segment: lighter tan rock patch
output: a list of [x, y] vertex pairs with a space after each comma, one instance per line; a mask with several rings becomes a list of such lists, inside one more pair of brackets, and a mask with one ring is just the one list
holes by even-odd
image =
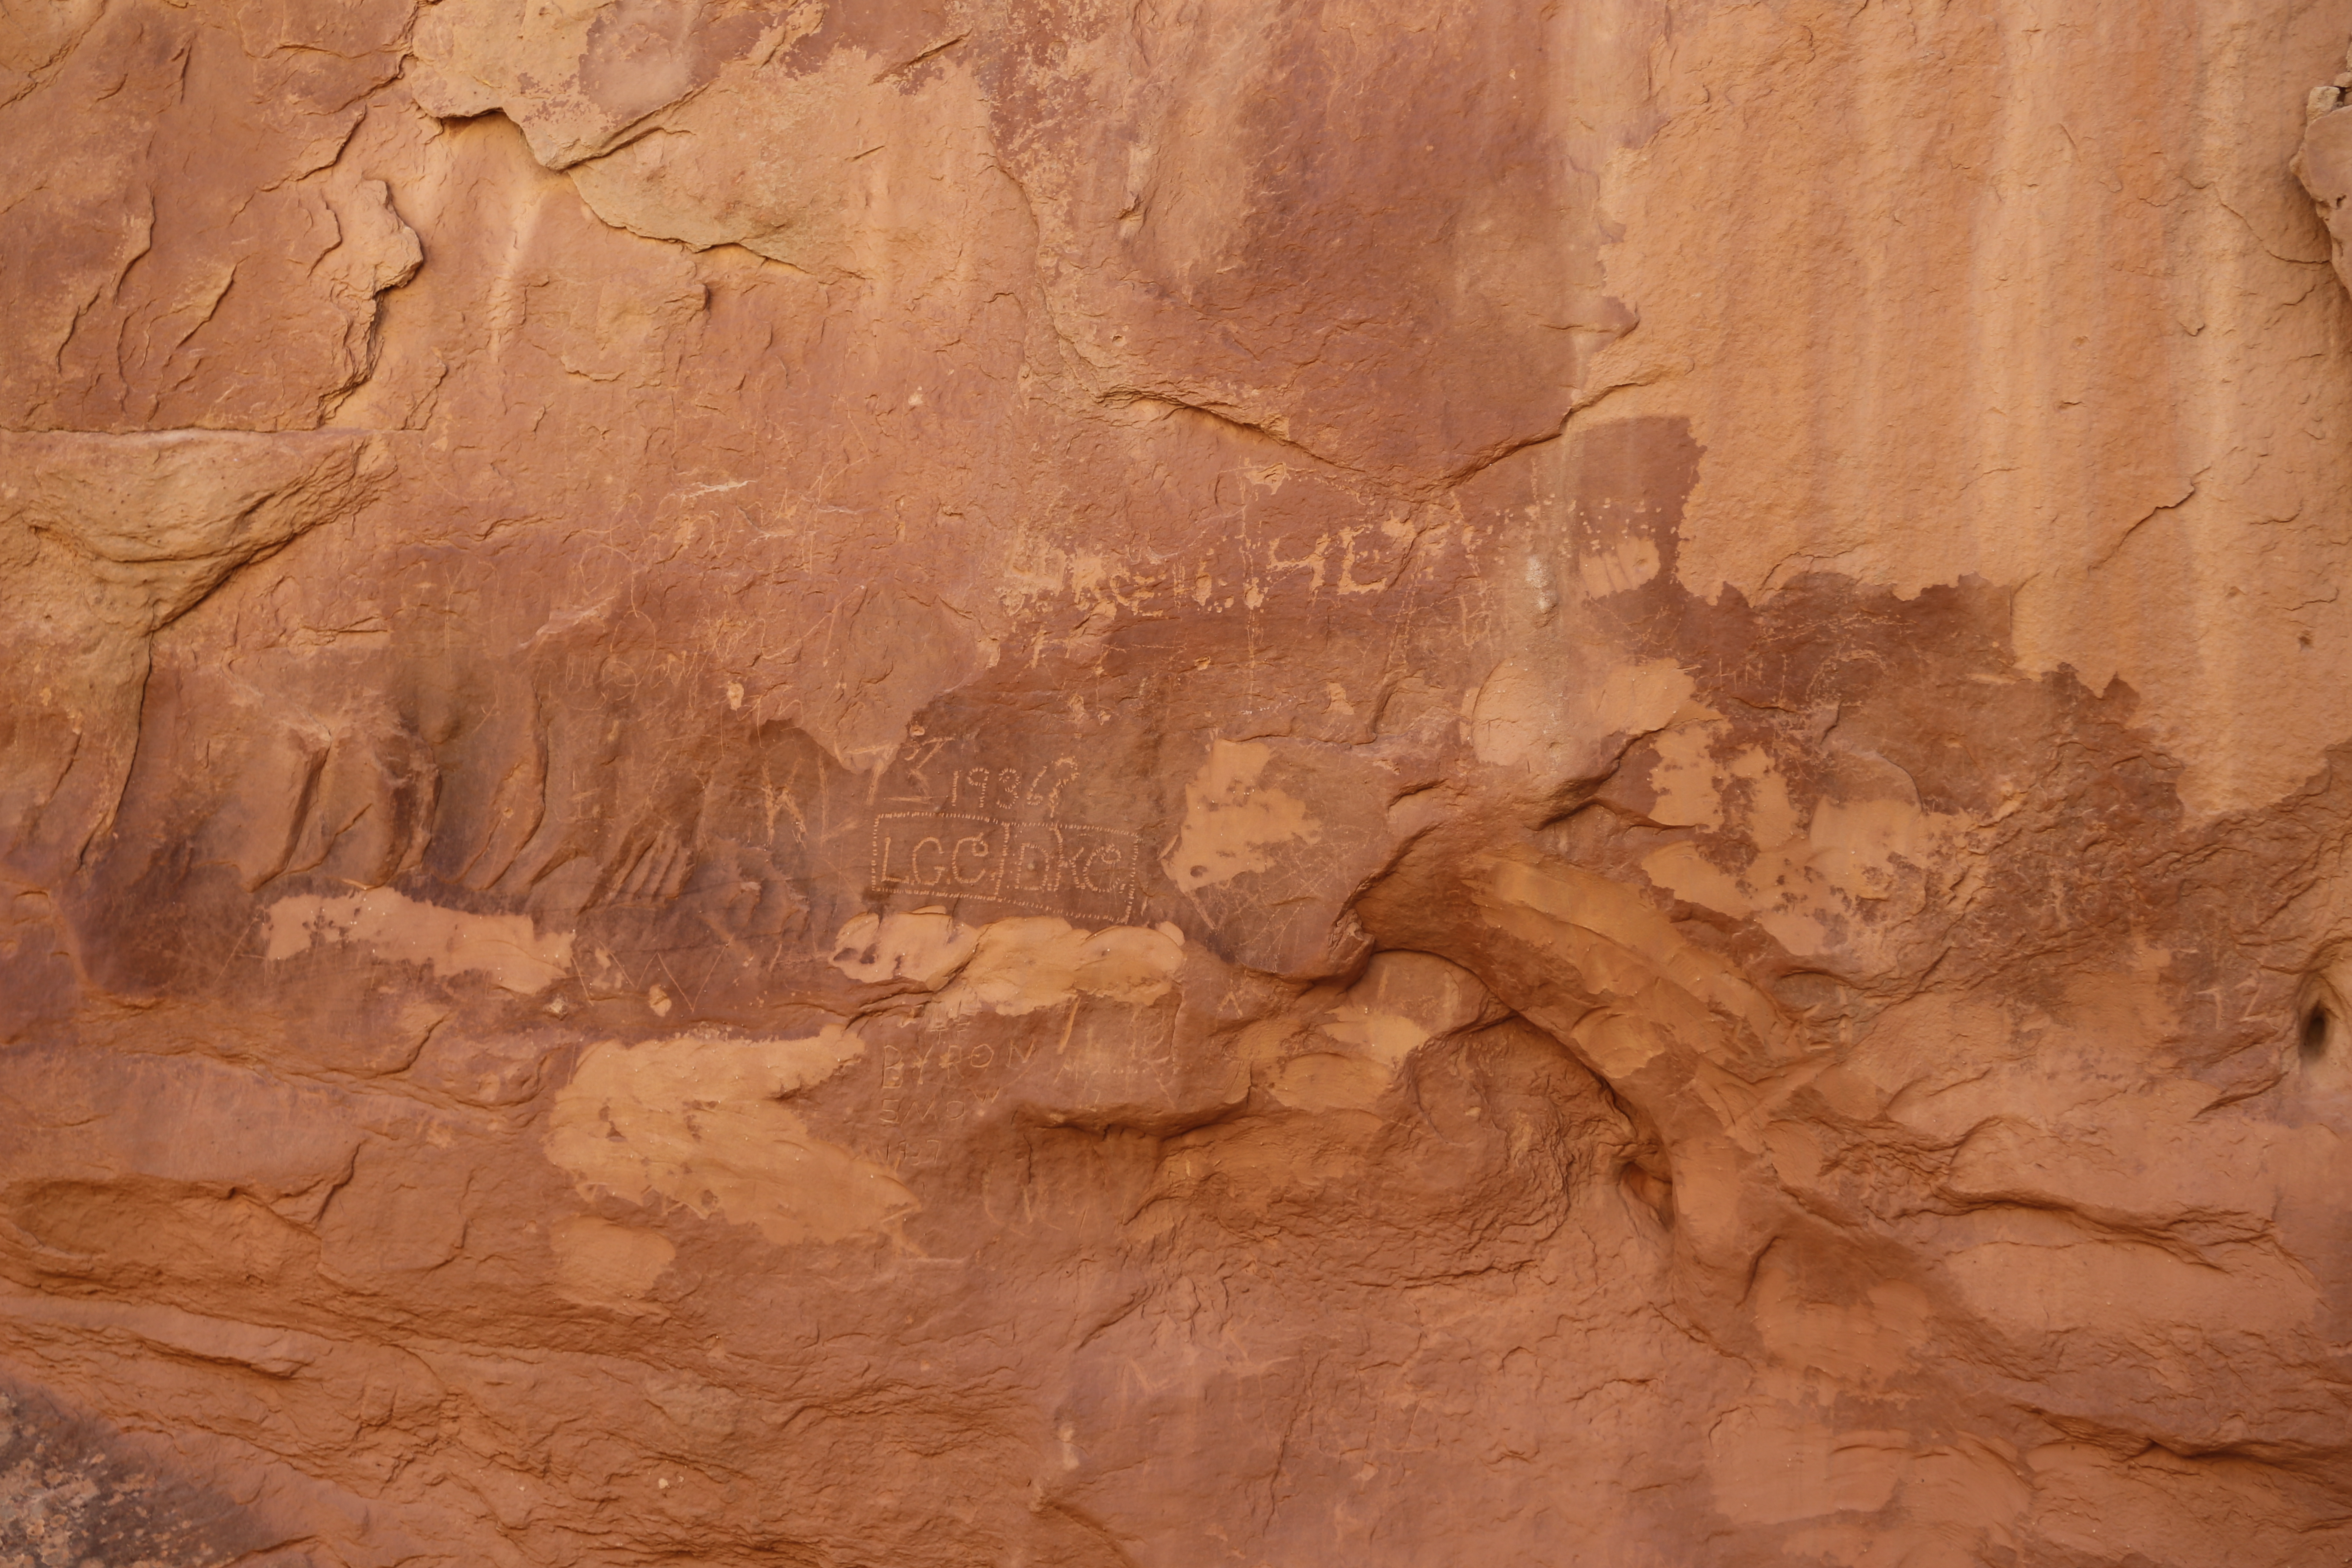
[[980, 930], [977, 952], [934, 1005], [949, 1017], [988, 1012], [1017, 1016], [1064, 1004], [1083, 994], [1133, 1005], [1146, 1005], [1165, 994], [1182, 961], [1182, 942], [1161, 929], [1114, 927], [1090, 932], [1051, 916], [1000, 921]]
[[811, 1133], [782, 1099], [828, 1078], [864, 1052], [863, 1040], [835, 1025], [814, 1037], [788, 1040], [686, 1035], [631, 1047], [612, 1040], [591, 1047], [571, 1082], [557, 1093], [547, 1145], [548, 1155], [586, 1195], [609, 1194], [643, 1205], [666, 1198], [703, 1215], [750, 1226], [780, 1245], [887, 1234], [917, 1205], [912, 1194], [884, 1166]]
[[1425, 953], [1401, 951], [1375, 953], [1363, 974], [1331, 1009], [1318, 1026], [1323, 1035], [1391, 1068], [1430, 1040], [1463, 1028], [1480, 1018], [1490, 999], [1484, 986], [1470, 973], [1445, 960]]
[[1090, 931], [1055, 917], [1023, 917], [967, 928], [942, 913], [922, 911], [910, 914], [859, 915], [845, 923], [835, 940], [832, 963], [845, 973], [870, 983], [903, 978], [940, 994], [928, 1006], [934, 1017], [955, 1018], [988, 1013], [1018, 1016], [1088, 996], [1135, 1005], [1149, 1005], [1166, 994], [1184, 958], [1181, 931], [1168, 923], [1153, 928], [1116, 926]]
[[1162, 860], [1171, 879], [1186, 893], [1227, 882], [1243, 874], [1265, 870], [1270, 865], [1269, 849], [1292, 843], [1312, 844], [1320, 837], [1320, 826], [1294, 795], [1259, 782], [1273, 752], [1266, 743], [1219, 741], [1213, 742], [1209, 758], [1186, 788], [1186, 815], [1176, 843]]
[[1468, 700], [1467, 736], [1478, 761], [1490, 766], [1524, 767], [1549, 773], [1576, 764], [1563, 760], [1581, 754], [1609, 735], [1652, 733], [1676, 721], [1690, 721], [1715, 717], [1691, 706], [1696, 685], [1690, 674], [1672, 660], [1657, 659], [1612, 665], [1596, 682], [1570, 682], [1557, 673], [1510, 658], [1496, 666]]
[[903, 979], [934, 990], [969, 962], [977, 947], [978, 933], [939, 910], [884, 914], [864, 913], [846, 921], [835, 937], [830, 962], [835, 968], [861, 983], [877, 984]]
[[1906, 916], [1908, 907], [1877, 909], [1902, 887], [1906, 870], [1916, 874], [1944, 868], [1955, 858], [1973, 821], [1958, 816], [1925, 811], [1913, 795], [1822, 800], [1806, 819], [1776, 767], [1761, 752], [1749, 750], [1708, 779], [1704, 758], [1673, 758], [1674, 766], [1653, 769], [1653, 782], [1666, 774], [1676, 808], [1696, 817], [1701, 805], [1721, 823], [1724, 792], [1735, 778], [1749, 786], [1736, 827], [1748, 845], [1738, 869], [1726, 868], [1694, 842], [1668, 844], [1644, 857], [1643, 868], [1653, 882], [1688, 902], [1741, 920], [1753, 920], [1791, 952], [1811, 957], [1869, 947], [1871, 922]]
[[266, 957], [273, 962], [288, 959], [323, 944], [366, 943], [381, 961], [423, 963], [439, 975], [479, 973], [506, 990], [534, 994], [570, 974], [573, 940], [572, 932], [540, 933], [530, 915], [474, 913], [415, 900], [385, 887], [346, 897], [291, 897], [269, 906], [265, 927]]

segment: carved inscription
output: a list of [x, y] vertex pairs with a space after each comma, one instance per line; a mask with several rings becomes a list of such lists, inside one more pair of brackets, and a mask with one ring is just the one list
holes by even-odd
[[1066, 1111], [1087, 1107], [1171, 1102], [1183, 1091], [1176, 1019], [1181, 1008], [1172, 1000], [1154, 1010], [1157, 1024], [1144, 1024], [1131, 1008], [1114, 1005], [1094, 1015], [1076, 1000], [1057, 1014], [1022, 1017], [1003, 1033], [976, 1034], [968, 1027], [934, 1021], [903, 1026], [876, 1041], [870, 1056], [879, 1064], [876, 1114], [887, 1156], [894, 1163], [933, 1160], [977, 1123], [999, 1113], [1008, 1092], [1034, 1106]]
[[889, 778], [894, 789], [886, 798], [893, 804], [964, 813], [1052, 818], [1060, 814], [1062, 795], [1080, 770], [1076, 758], [1066, 755], [1036, 768], [978, 766], [958, 757], [972, 744], [949, 737], [918, 737], [908, 741]]
[[1081, 772], [1076, 758], [1065, 755], [1041, 766], [987, 766], [971, 763], [971, 742], [919, 735], [908, 742], [890, 774], [882, 802], [872, 826], [870, 889], [877, 895], [908, 893], [945, 900], [974, 900], [1104, 923], [1125, 923], [1134, 912], [1141, 851], [1139, 837], [1125, 830], [1067, 821], [1063, 811], [1063, 795]]
[[883, 1047], [879, 1121], [887, 1126], [904, 1127], [958, 1122], [986, 1112], [1003, 1090], [1002, 1079], [1016, 1075], [1036, 1053], [1036, 1040], [1017, 1037], [1003, 1043], [965, 1041], [929, 1035]]
[[906, 891], [991, 900], [1016, 907], [1124, 924], [1133, 909], [1139, 842], [1136, 835], [1117, 830], [937, 813], [895, 813], [877, 816], [873, 828], [872, 886], [877, 893]]

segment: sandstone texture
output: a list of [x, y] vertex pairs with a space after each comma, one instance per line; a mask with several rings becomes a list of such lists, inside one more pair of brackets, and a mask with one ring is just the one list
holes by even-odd
[[8, 1568], [751, 1565], [1056, 1568], [2195, 1568], [2352, 1562], [2352, 0], [0, 0], [0, 1563]]

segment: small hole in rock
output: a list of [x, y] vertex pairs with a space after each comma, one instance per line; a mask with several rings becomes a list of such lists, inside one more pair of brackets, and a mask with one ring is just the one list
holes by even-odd
[[2300, 1035], [2301, 1054], [2305, 1060], [2315, 1060], [2325, 1053], [2329, 1038], [2331, 1017], [2326, 1006], [2315, 1005], [2307, 1010], [2303, 1018]]

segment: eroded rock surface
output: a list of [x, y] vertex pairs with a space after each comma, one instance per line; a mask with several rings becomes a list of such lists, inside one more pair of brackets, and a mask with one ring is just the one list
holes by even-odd
[[77, 0], [0, 14], [0, 1563], [306, 1564], [1791, 1564], [2136, 1568], [2352, 1559], [2352, 298], [2339, 283], [2352, 166], [2342, 0], [2093, 5], [1203, 3]]

